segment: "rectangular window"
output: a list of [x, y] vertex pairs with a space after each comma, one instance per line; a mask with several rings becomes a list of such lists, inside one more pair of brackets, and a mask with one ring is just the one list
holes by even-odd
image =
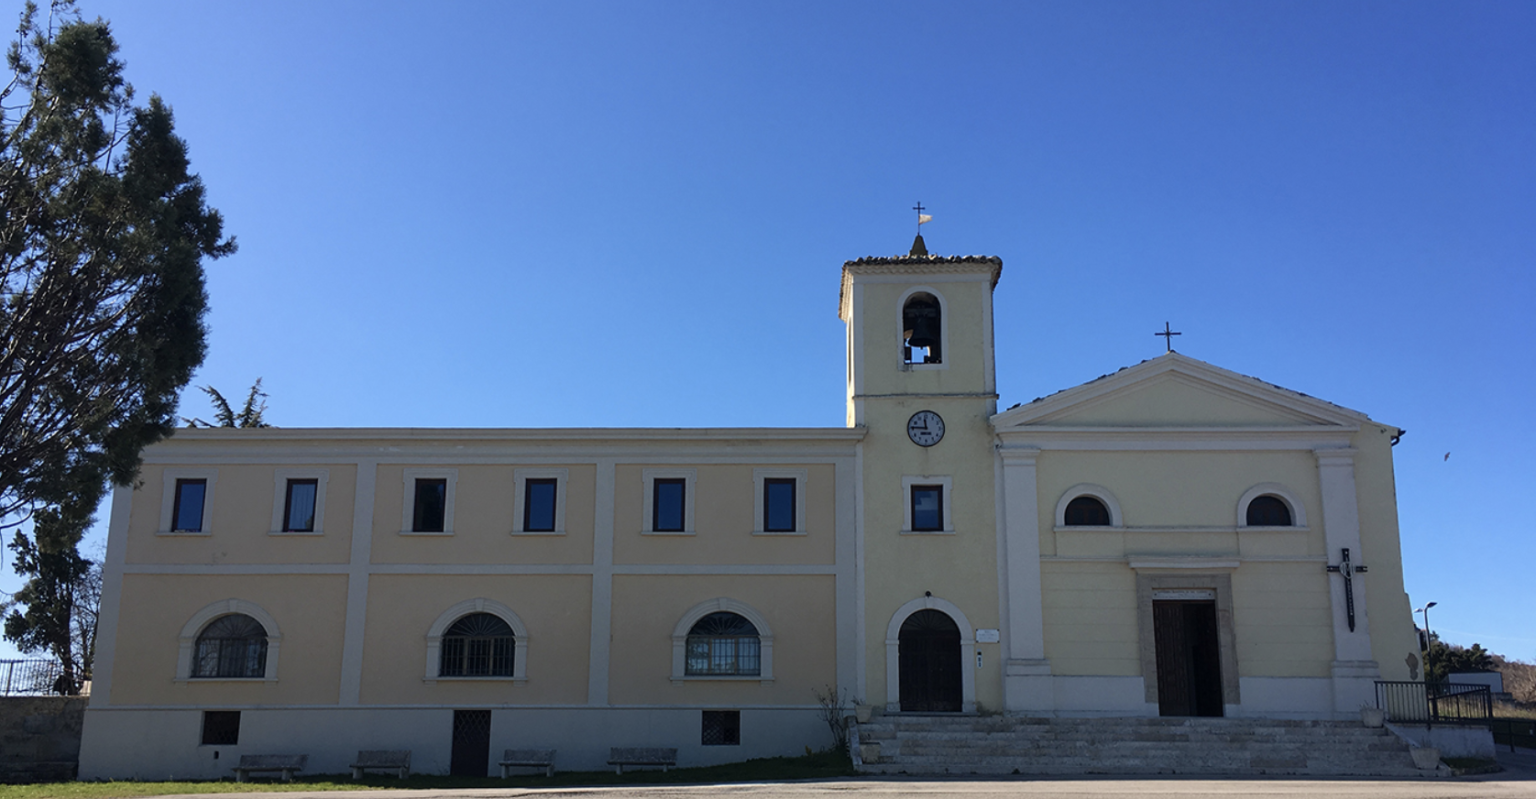
[[685, 528], [686, 478], [659, 478], [654, 480], [653, 489], [653, 507], [652, 530], [658, 532], [684, 532]]
[[792, 478], [768, 478], [763, 481], [763, 531], [768, 532], [796, 532], [796, 480]]
[[556, 530], [556, 508], [558, 481], [554, 478], [531, 478], [524, 481], [523, 530], [527, 532], [552, 532]]
[[315, 531], [316, 502], [318, 494], [318, 479], [288, 479], [286, 485], [286, 493], [282, 532], [311, 532]]
[[912, 531], [944, 531], [943, 485], [912, 485], [910, 492]]
[[740, 711], [707, 711], [702, 711], [701, 744], [705, 746], [740, 745]]
[[202, 745], [210, 745], [229, 746], [238, 745], [241, 711], [204, 711], [203, 716], [202, 734], [201, 741]]
[[204, 503], [207, 485], [206, 479], [177, 479], [175, 488], [172, 532], [201, 532], [203, 525]]
[[415, 482], [415, 487], [412, 532], [445, 532], [445, 519], [447, 499], [447, 480], [443, 478], [417, 478]]

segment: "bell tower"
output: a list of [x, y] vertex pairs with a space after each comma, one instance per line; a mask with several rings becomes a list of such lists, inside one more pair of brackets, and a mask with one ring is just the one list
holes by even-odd
[[[1002, 665], [998, 647], [978, 641], [976, 630], [995, 634], [1001, 625], [994, 433], [989, 419], [996, 411], [992, 300], [1003, 263], [993, 256], [942, 256], [929, 254], [920, 234], [908, 254], [847, 261], [842, 268], [840, 315], [847, 325], [847, 425], [867, 428], [861, 447], [859, 530], [863, 543], [865, 682], [867, 700], [895, 711], [973, 711], [979, 706], [1003, 708]], [[912, 653], [936, 645], [943, 651], [927, 660], [911, 658]], [[960, 664], [940, 673], [914, 673], [935, 663]], [[955, 632], [957, 643], [934, 643]]]

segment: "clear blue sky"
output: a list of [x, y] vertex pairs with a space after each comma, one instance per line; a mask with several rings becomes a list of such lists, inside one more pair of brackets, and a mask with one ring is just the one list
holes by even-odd
[[[1001, 407], [1080, 383], [1163, 351], [1153, 332], [1171, 321], [1182, 353], [1348, 406], [1409, 431], [1395, 452], [1407, 584], [1415, 604], [1438, 601], [1430, 621], [1448, 640], [1536, 660], [1530, 576], [1536, 560], [1531, 421], [1536, 313], [1536, 5], [1527, 2], [591, 3], [233, 3], [82, 0], [84, 13], [110, 19], [136, 89], [165, 96], [240, 254], [209, 266], [211, 352], [196, 381], [238, 396], [259, 375], [271, 393], [270, 421], [286, 426], [841, 426], [844, 327], [834, 314], [840, 263], [907, 249], [919, 199], [935, 217], [924, 233], [935, 253], [1000, 255], [1006, 266], [995, 296]], [[207, 401], [190, 392], [183, 413], [208, 417]]]

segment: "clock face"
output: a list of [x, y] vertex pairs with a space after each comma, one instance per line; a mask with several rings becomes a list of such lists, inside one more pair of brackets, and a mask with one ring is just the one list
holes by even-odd
[[943, 438], [945, 430], [943, 419], [936, 413], [929, 410], [924, 410], [916, 413], [908, 420], [907, 431], [910, 439], [919, 446], [928, 447], [935, 445]]

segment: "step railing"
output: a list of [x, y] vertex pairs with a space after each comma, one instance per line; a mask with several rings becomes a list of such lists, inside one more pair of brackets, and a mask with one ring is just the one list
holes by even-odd
[[1387, 720], [1398, 723], [1431, 725], [1442, 724], [1489, 726], [1492, 721], [1492, 695], [1489, 687], [1485, 685], [1396, 681], [1376, 681], [1376, 707], [1385, 711]]

